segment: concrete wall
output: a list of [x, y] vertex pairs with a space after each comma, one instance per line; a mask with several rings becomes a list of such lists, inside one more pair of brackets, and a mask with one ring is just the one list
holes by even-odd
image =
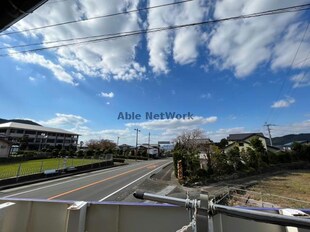
[[0, 140], [0, 158], [3, 157], [8, 157], [10, 152], [11, 145], [6, 142], [7, 141]]

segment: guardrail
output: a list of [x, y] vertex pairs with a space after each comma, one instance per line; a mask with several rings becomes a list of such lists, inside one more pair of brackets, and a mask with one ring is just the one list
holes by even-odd
[[101, 231], [110, 232], [156, 232], [175, 231], [188, 221], [188, 212], [181, 207], [153, 204], [125, 203], [126, 204], [116, 203], [87, 202], [35, 200], [25, 199], [0, 199], [0, 232], [53, 232], [57, 231], [66, 232], [103, 232]]
[[[255, 232], [270, 232], [289, 231], [290, 227], [295, 227], [295, 231], [310, 232], [310, 220], [291, 216], [286, 216], [277, 214], [278, 209], [260, 209], [231, 207], [215, 204], [205, 195], [201, 195], [200, 199], [181, 199], [139, 192], [134, 195], [141, 199], [170, 203], [169, 204], [102, 202], [66, 201], [33, 200], [27, 199], [0, 198], [0, 232], [42, 232], [50, 232], [58, 231], [67, 232], [97, 232], [101, 231], [110, 232], [135, 232], [139, 231], [158, 232], [184, 231], [211, 232], [244, 232], [248, 231]], [[309, 214], [309, 210], [303, 210]]]

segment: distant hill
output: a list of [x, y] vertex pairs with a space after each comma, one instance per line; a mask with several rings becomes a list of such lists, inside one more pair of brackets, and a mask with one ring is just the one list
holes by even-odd
[[272, 138], [273, 145], [283, 145], [291, 142], [298, 141], [310, 141], [310, 133], [305, 133], [303, 134], [291, 134], [280, 137], [278, 137]]
[[0, 118], [0, 124], [10, 122], [22, 123], [32, 125], [41, 126], [41, 125], [30, 120], [18, 119], [4, 119]]

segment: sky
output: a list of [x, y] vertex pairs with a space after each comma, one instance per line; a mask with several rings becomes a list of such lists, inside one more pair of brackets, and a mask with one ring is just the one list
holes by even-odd
[[[149, 132], [152, 144], [158, 141], [172, 141], [183, 132], [199, 128], [204, 131], [206, 136], [215, 141], [219, 141], [232, 133], [261, 132], [268, 136], [265, 123], [272, 124], [272, 137], [293, 133], [310, 133], [310, 31], [309, 22], [310, 10], [208, 24], [150, 33], [141, 33], [131, 36], [87, 42], [83, 38], [93, 39], [99, 36], [195, 23], [254, 13], [297, 5], [310, 3], [309, 1], [271, 0], [225, 0], [211, 1], [193, 0], [172, 5], [106, 17], [101, 16], [171, 3], [177, 1], [161, 0], [101, 0], [49, 0], [47, 3], [0, 34], [0, 118], [10, 119], [15, 118], [30, 119], [48, 127], [61, 128], [81, 134], [80, 140], [85, 142], [91, 139], [108, 139], [134, 145], [136, 141], [136, 127], [140, 130], [139, 143], [147, 143]], [[49, 27], [45, 26], [71, 21], [73, 20], [81, 22]], [[38, 27], [46, 27], [41, 29], [31, 30]], [[37, 48], [45, 48], [34, 51], [29, 51]]]

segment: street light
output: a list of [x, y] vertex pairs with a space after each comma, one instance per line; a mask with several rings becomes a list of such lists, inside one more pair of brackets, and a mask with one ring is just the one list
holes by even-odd
[[133, 129], [136, 131], [136, 161], [137, 159], [138, 145], [138, 133], [141, 132], [140, 130], [136, 128], [137, 129]]

